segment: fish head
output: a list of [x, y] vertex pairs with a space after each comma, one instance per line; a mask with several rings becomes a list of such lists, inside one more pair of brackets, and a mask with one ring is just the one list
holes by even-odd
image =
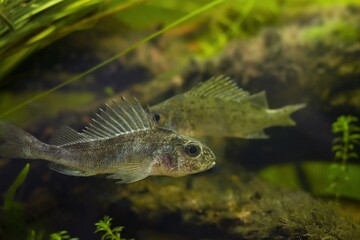
[[157, 122], [158, 126], [174, 130], [180, 132], [182, 132], [183, 125], [185, 124], [186, 126], [187, 121], [185, 112], [184, 108], [184, 102], [182, 101], [183, 97], [180, 95], [173, 97], [159, 104], [150, 107], [150, 111], [153, 118], [156, 122]]
[[172, 129], [176, 126], [173, 126], [171, 119], [172, 119], [172, 114], [169, 112], [165, 110], [158, 108], [159, 109], [151, 110], [151, 114], [153, 118], [157, 123], [160, 127], [164, 127], [167, 128]]
[[207, 170], [211, 168], [215, 165], [215, 160], [216, 158], [213, 152], [206, 146], [200, 142], [194, 139], [176, 134], [168, 143], [160, 148], [154, 156], [156, 165], [154, 163], [153, 169], [154, 175], [165, 175], [174, 177], [178, 177], [196, 173], [201, 172]]

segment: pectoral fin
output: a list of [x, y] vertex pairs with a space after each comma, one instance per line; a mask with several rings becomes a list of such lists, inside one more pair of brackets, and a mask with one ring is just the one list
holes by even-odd
[[137, 162], [122, 163], [120, 169], [107, 177], [108, 178], [121, 180], [116, 183], [131, 183], [145, 178], [150, 175], [150, 164], [149, 162], [145, 162], [135, 161]]

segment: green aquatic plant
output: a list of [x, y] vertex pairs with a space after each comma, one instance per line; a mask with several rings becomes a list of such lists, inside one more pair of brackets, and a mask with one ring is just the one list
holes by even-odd
[[355, 146], [360, 144], [360, 127], [356, 125], [358, 118], [350, 115], [351, 116], [341, 116], [333, 123], [332, 128], [332, 132], [335, 134], [341, 134], [333, 140], [334, 145], [331, 150], [335, 153], [335, 159], [340, 160], [345, 167], [348, 160], [353, 158], [358, 160], [359, 156], [355, 151]]
[[[39, 240], [44, 240], [44, 229], [39, 230], [31, 229], [26, 225], [22, 203], [15, 200], [15, 194], [21, 185], [22, 186], [28, 174], [30, 168], [30, 164], [26, 164], [4, 195], [4, 202], [1, 208], [0, 229], [0, 239], [16, 239]], [[108, 216], [104, 216], [104, 218], [95, 223], [96, 229], [95, 233], [102, 232], [101, 240], [127, 240], [121, 237], [121, 231], [125, 228], [121, 226], [112, 228], [111, 225], [112, 218]], [[64, 230], [50, 234], [48, 239], [53, 240], [77, 240], [80, 238], [74, 238], [69, 235], [68, 231]]]
[[349, 160], [354, 159], [358, 159], [359, 156], [356, 152], [356, 146], [360, 146], [360, 127], [356, 125], [358, 118], [350, 115], [349, 116], [345, 116], [341, 115], [332, 125], [332, 132], [338, 136], [334, 138], [332, 150], [335, 155], [333, 160], [338, 161], [332, 165], [333, 171], [330, 176], [332, 182], [329, 187], [330, 190], [334, 192], [337, 199], [340, 197], [340, 191], [344, 184], [350, 180], [348, 173], [348, 164]]
[[28, 234], [26, 240], [43, 240], [44, 238], [44, 232], [43, 230], [39, 230], [31, 229]]
[[30, 166], [31, 165], [27, 164], [25, 166], [8, 189], [4, 195], [4, 201], [3, 205], [1, 209], [2, 214], [1, 214], [0, 237], [4, 237], [1, 239], [23, 239], [26, 234], [26, 225], [23, 210], [23, 205], [19, 202], [15, 200], [15, 196], [16, 192], [19, 188], [24, 182], [28, 174]]
[[[335, 162], [323, 161], [305, 161], [295, 165], [294, 163], [278, 164], [267, 167], [260, 171], [260, 176], [270, 182], [284, 187], [298, 189], [303, 189], [302, 178], [306, 179], [308, 190], [315, 195], [329, 196], [329, 194], [336, 197], [336, 201], [341, 197], [345, 197], [349, 199], [360, 200], [360, 190], [357, 185], [360, 181], [360, 165], [353, 161], [359, 159], [360, 133], [360, 127], [358, 124], [358, 118], [351, 116], [341, 116], [332, 124], [332, 131], [336, 136], [333, 141], [332, 151], [334, 152], [334, 158]], [[299, 168], [302, 172], [302, 176], [299, 178]]]
[[70, 237], [70, 236], [66, 230], [64, 230], [59, 232], [53, 233], [50, 235], [50, 240], [78, 240], [78, 238], [74, 238]]
[[[127, 240], [126, 238], [122, 238], [121, 235], [121, 231], [125, 228], [121, 226], [120, 226], [112, 228], [111, 225], [112, 218], [108, 216], [104, 216], [104, 218], [95, 223], [96, 228], [95, 233], [101, 232], [101, 240]], [[79, 240], [79, 238], [74, 238], [70, 236], [67, 230], [64, 230], [50, 234], [48, 239], [53, 240]], [[32, 229], [27, 237], [27, 240], [43, 240], [44, 236], [43, 231], [37, 231], [33, 229]], [[130, 239], [128, 240], [134, 240], [132, 239], [134, 238]]]
[[[34, 96], [18, 104], [6, 105], [7, 109], [1, 111], [0, 118], [4, 118], [23, 107], [58, 90], [63, 87], [86, 76], [164, 33], [187, 22], [187, 29], [194, 29], [183, 39], [199, 50], [196, 57], [209, 56], [218, 51], [233, 39], [254, 34], [264, 26], [281, 20], [282, 14], [287, 19], [306, 7], [310, 8], [315, 6], [332, 5], [333, 1], [320, 0], [284, 1], [269, 0], [264, 3], [253, 0], [238, 0], [234, 1], [216, 0], [211, 1], [205, 0], [194, 1], [158, 0], [150, 1], [136, 0], [132, 1], [120, 0], [105, 1], [93, 0], [82, 0], [78, 2], [59, 0], [50, 1], [45, 7], [38, 3], [45, 0], [22, 1], [24, 14], [27, 8], [36, 5], [30, 13], [23, 15], [32, 18], [31, 14], [40, 13], [53, 4], [55, 7], [62, 4], [70, 4], [75, 7], [67, 7], [65, 12], [56, 8], [63, 16], [70, 13], [74, 15], [81, 10], [85, 11], [85, 6], [82, 2], [92, 6], [95, 12], [101, 11], [94, 15], [90, 15], [72, 25], [69, 21], [71, 31], [84, 28], [83, 23], [87, 26], [95, 20], [111, 15], [131, 30], [149, 30], [149, 27], [156, 27], [164, 25], [165, 27], [134, 44], [125, 50], [102, 62], [88, 70], [73, 77], [48, 90]], [[46, 29], [40, 32], [36, 38], [46, 43], [37, 45], [17, 44], [16, 46], [23, 49], [16, 51], [10, 47], [6, 48], [11, 50], [10, 58], [17, 58], [12, 61], [2, 58], [1, 49], [2, 40], [8, 44], [14, 44], [18, 41], [8, 41], [0, 38], [0, 58], [4, 63], [0, 71], [6, 70], [5, 63], [12, 66], [33, 52], [32, 47], [38, 49], [52, 42], [51, 39], [56, 35], [58, 39], [66, 34], [57, 34], [67, 32], [68, 26], [64, 27], [56, 25], [56, 29]], [[6, 3], [4, 13], [9, 20], [16, 19], [9, 12], [10, 7], [19, 1], [2, 0], [0, 3]], [[359, 5], [357, 0], [344, 0], [341, 5], [352, 4]], [[50, 26], [47, 22], [34, 17], [34, 21]], [[27, 25], [14, 22], [16, 31], [20, 31], [18, 26]], [[3, 24], [4, 32], [9, 35], [9, 27]], [[28, 28], [34, 24], [31, 20], [28, 24]], [[341, 29], [344, 24], [334, 28]], [[114, 14], [116, 8], [119, 14]], [[0, 23], [6, 21], [0, 19]], [[37, 11], [37, 7], [42, 8]], [[36, 14], [40, 16], [44, 14]], [[52, 15], [49, 15], [50, 20]]]
[[104, 218], [96, 223], [95, 222], [96, 229], [95, 233], [102, 232], [103, 236], [102, 234], [101, 240], [126, 240], [125, 238], [121, 238], [121, 231], [122, 231], [124, 227], [120, 226], [112, 228], [111, 229], [111, 224], [112, 218], [111, 218], [108, 216], [104, 216]]
[[50, 44], [56, 40], [80, 29], [93, 25], [100, 19], [104, 17], [124, 10], [140, 4], [144, 0], [109, 0], [105, 1], [99, 0], [80, 0], [76, 1], [60, 0], [33, 0], [29, 1], [19, 0], [4, 0], [0, 2], [0, 65], [2, 66], [0, 70], [0, 83], [5, 80], [4, 76], [25, 58], [34, 52]]
[[226, 0], [214, 0], [183, 16], [167, 25], [163, 28], [135, 43], [133, 45], [102, 62], [83, 72], [71, 78], [48, 90], [36, 95], [21, 103], [0, 114], [0, 118], [3, 118], [11, 113], [24, 107], [33, 102], [54, 92], [63, 87], [84, 77], [121, 57], [122, 56], [134, 50], [140, 46], [148, 42], [162, 34], [189, 20], [214, 7], [225, 1]]

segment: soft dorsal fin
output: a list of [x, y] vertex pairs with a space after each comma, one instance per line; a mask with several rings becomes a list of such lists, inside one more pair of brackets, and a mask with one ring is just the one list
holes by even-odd
[[249, 99], [250, 102], [261, 107], [268, 108], [268, 104], [267, 102], [266, 95], [265, 91], [261, 91], [263, 92], [260, 92], [256, 94], [250, 96]]
[[228, 77], [222, 76], [214, 77], [205, 82], [199, 84], [189, 91], [184, 94], [187, 96], [210, 97], [222, 99], [224, 100], [241, 101], [249, 97], [249, 93], [241, 89]]
[[52, 145], [58, 145], [56, 146], [65, 145], [81, 142], [88, 140], [88, 138], [75, 130], [67, 126], [61, 126], [61, 128], [54, 133], [51, 138], [49, 143]]
[[105, 109], [99, 109], [101, 114], [96, 114], [96, 117], [92, 118], [92, 122], [86, 127], [81, 134], [87, 137], [94, 139], [98, 139], [109, 138], [124, 134], [147, 130], [155, 127], [156, 123], [135, 98], [133, 102], [129, 102], [123, 96], [120, 103], [116, 102], [114, 99], [110, 107], [107, 103]]

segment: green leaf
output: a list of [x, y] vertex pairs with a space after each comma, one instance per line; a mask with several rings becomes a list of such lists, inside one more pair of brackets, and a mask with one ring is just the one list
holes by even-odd
[[332, 147], [332, 151], [336, 151], [344, 149], [342, 148], [344, 147], [340, 145], [336, 145]]
[[104, 218], [96, 223], [95, 224], [96, 228], [95, 233], [102, 232], [104, 232], [102, 235], [101, 239], [104, 240], [127, 240], [123, 238], [121, 238], [121, 231], [122, 231], [124, 227], [120, 226], [116, 227], [115, 226], [112, 230], [111, 225], [112, 218], [111, 218], [108, 216], [104, 216]]
[[16, 192], [17, 189], [22, 185], [26, 178], [30, 168], [30, 164], [28, 162], [18, 175], [12, 184], [9, 188], [4, 195], [4, 207], [2, 208], [6, 209], [10, 207], [14, 201], [14, 196]]
[[115, 15], [115, 17], [133, 29], [147, 29], [159, 25], [166, 25], [178, 19], [189, 12], [183, 10], [187, 8], [175, 8], [167, 7], [165, 3], [153, 1], [138, 7], [124, 11], [119, 14]]
[[[342, 143], [343, 139], [339, 137], [337, 137], [333, 139], [333, 143]], [[341, 146], [340, 144], [339, 146]]]
[[62, 231], [54, 233], [53, 232], [50, 236], [50, 240], [78, 240], [78, 238], [71, 238], [67, 231], [65, 230]]
[[360, 134], [352, 134], [348, 137], [351, 139], [360, 139]]
[[348, 156], [349, 159], [353, 158], [354, 159], [358, 159], [359, 157], [360, 156], [356, 153], [349, 153]]
[[30, 168], [30, 165], [27, 163], [20, 173], [18, 175], [12, 184], [9, 188], [4, 195], [4, 204], [2, 208], [3, 212], [3, 220], [2, 224], [3, 228], [3, 234], [5, 237], [5, 239], [25, 239], [26, 231], [26, 227], [25, 220], [23, 214], [23, 208], [22, 204], [14, 199], [17, 189], [23, 184], [26, 178]]

